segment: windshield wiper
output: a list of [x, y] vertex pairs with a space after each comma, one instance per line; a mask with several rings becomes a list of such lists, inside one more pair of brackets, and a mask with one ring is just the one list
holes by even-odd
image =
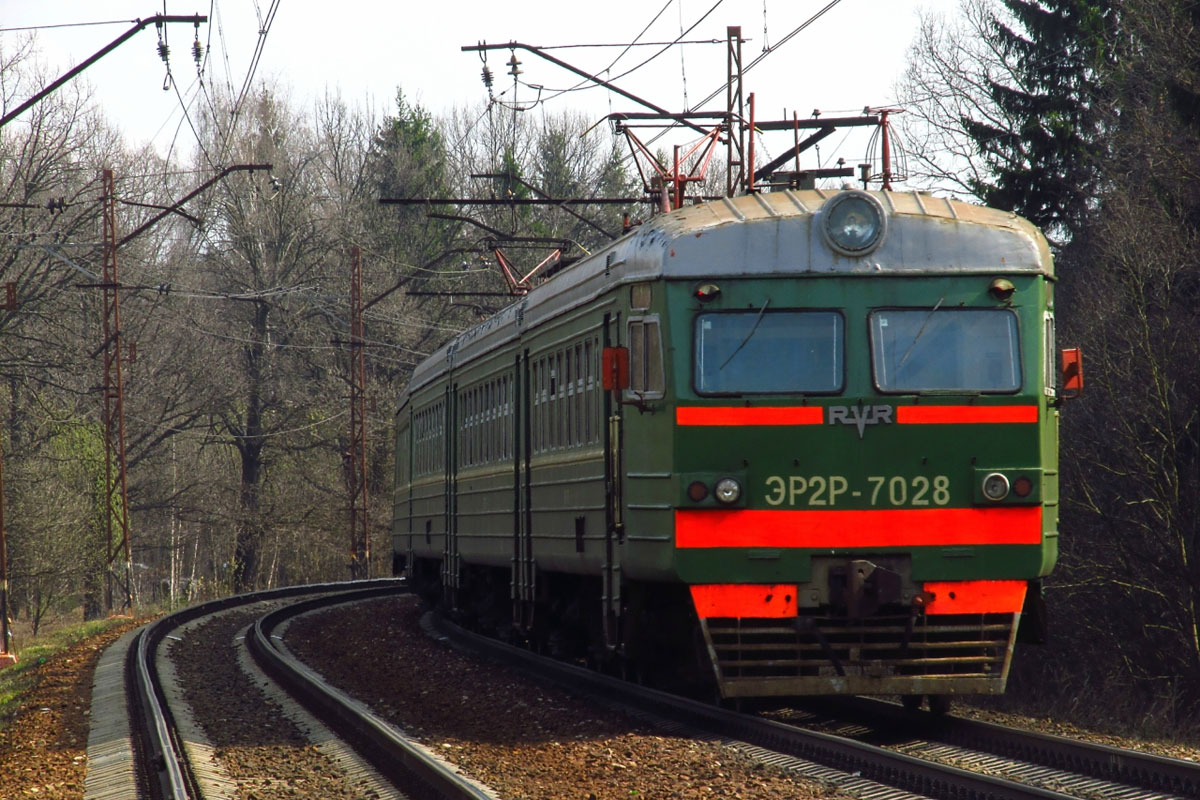
[[768, 297], [761, 309], [760, 309], [750, 330], [740, 344], [720, 366], [718, 371], [722, 371], [743, 348], [754, 335], [769, 304], [770, 298]]
[[920, 328], [902, 357], [896, 367], [897, 374], [904, 365], [913, 351], [918, 341], [925, 331], [934, 313], [939, 309], [945, 298], [943, 295], [927, 314], [924, 319]]

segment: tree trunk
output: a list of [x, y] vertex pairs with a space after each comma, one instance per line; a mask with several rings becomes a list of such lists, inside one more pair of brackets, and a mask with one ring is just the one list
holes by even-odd
[[252, 591], [258, 584], [264, 528], [259, 501], [263, 470], [263, 452], [266, 442], [263, 432], [264, 399], [263, 394], [263, 369], [268, 330], [267, 326], [269, 307], [263, 302], [256, 306], [252, 324], [252, 340], [244, 349], [248, 387], [245, 423], [237, 444], [241, 459], [241, 473], [239, 499], [239, 521], [236, 533], [235, 558], [233, 573], [234, 591], [238, 593]]

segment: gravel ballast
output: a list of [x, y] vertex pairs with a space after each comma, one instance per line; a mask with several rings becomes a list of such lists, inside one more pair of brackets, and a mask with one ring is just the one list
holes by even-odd
[[[475, 663], [425, 636], [418, 628], [419, 609], [410, 597], [341, 608], [299, 621], [287, 633], [288, 644], [321, 671], [506, 798], [681, 798], [834, 797], [832, 788], [801, 784], [717, 745], [661, 735], [620, 714], [598, 710], [561, 693]], [[195, 702], [218, 709], [210, 721], [215, 730], [226, 729], [222, 754], [248, 770], [234, 797], [245, 798], [359, 797], [331, 761], [321, 756], [290, 723], [283, 723], [252, 682], [234, 667], [232, 640], [238, 625], [232, 620], [181, 650], [208, 687], [209, 699]], [[0, 797], [82, 800], [92, 675], [99, 653], [133, 623], [56, 653], [33, 672], [33, 683], [21, 711], [0, 728]], [[1006, 724], [1200, 761], [1200, 748], [1188, 743], [1138, 740], [1074, 728], [1061, 722], [962, 707], [955, 712]], [[268, 746], [276, 751], [261, 757], [266, 771], [259, 771], [257, 749]]]
[[832, 788], [801, 780], [718, 744], [662, 734], [620, 712], [599, 708], [561, 691], [534, 683], [507, 669], [470, 659], [427, 637], [419, 628], [420, 607], [412, 596], [402, 596], [310, 615], [291, 624], [284, 638], [290, 649], [332, 682], [367, 703], [406, 732], [506, 798], [604, 800], [639, 798], [827, 798], [841, 796]]

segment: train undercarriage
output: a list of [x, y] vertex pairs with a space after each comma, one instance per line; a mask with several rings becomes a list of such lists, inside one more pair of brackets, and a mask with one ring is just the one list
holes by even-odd
[[918, 604], [891, 604], [856, 615], [847, 614], [844, 606], [801, 609], [791, 617], [723, 617], [698, 615], [688, 586], [676, 583], [627, 582], [621, 589], [621, 609], [612, 632], [604, 630], [602, 583], [598, 577], [558, 573], [538, 573], [536, 601], [526, 608], [512, 601], [508, 569], [463, 565], [459, 589], [445, 589], [438, 560], [416, 560], [407, 573], [415, 589], [429, 604], [440, 608], [468, 628], [563, 659], [669, 691], [705, 699], [736, 701], [746, 698], [789, 697], [841, 694], [900, 695], [911, 708], [928, 695], [931, 708], [944, 711], [951, 696], [1003, 693], [1021, 615], [1016, 613], [926, 614]]

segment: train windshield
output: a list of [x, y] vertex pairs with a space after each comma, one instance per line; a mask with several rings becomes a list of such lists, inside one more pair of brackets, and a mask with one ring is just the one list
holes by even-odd
[[768, 311], [765, 305], [760, 311], [707, 313], [697, 316], [695, 334], [695, 389], [699, 394], [836, 393], [841, 390], [843, 373], [844, 325], [841, 315], [835, 312]]
[[891, 309], [873, 311], [870, 316], [871, 343], [875, 382], [881, 392], [959, 391], [976, 393], [1009, 393], [1018, 391], [1022, 384], [1017, 318], [1012, 312], [1002, 309]]

